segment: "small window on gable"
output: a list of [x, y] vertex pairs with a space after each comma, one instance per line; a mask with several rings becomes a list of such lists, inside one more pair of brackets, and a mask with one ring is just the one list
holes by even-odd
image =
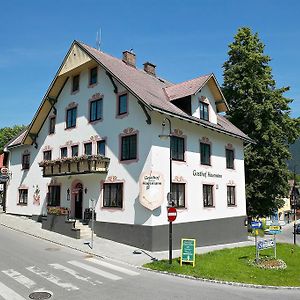
[[97, 141], [97, 153], [98, 155], [102, 155], [105, 156], [105, 140], [100, 140], [102, 141]]
[[67, 110], [66, 119], [66, 128], [69, 129], [67, 128], [72, 128], [76, 127], [77, 110], [77, 107], [73, 107], [73, 108]]
[[50, 150], [46, 150], [48, 151], [44, 151], [43, 154], [43, 160], [51, 160], [52, 158], [52, 151]]
[[97, 83], [98, 70], [96, 66], [94, 69], [93, 67], [90, 71], [90, 76], [89, 85], [93, 85]]
[[87, 155], [92, 155], [92, 142], [87, 142], [89, 143], [85, 143], [84, 146], [84, 154]]
[[93, 122], [102, 119], [102, 114], [103, 100], [101, 99], [96, 99], [98, 100], [91, 101], [90, 104], [90, 122]]
[[209, 104], [208, 104], [204, 102], [200, 101], [200, 119], [204, 120], [209, 121]]
[[55, 129], [56, 117], [54, 116], [52, 117], [50, 117], [49, 122], [49, 134], [53, 134], [55, 133]]
[[65, 158], [68, 156], [68, 152], [67, 149], [68, 151], [67, 147], [63, 147], [62, 149], [61, 147], [61, 158]]
[[74, 76], [73, 75], [72, 84], [72, 93], [73, 93], [77, 91], [79, 91], [79, 78], [80, 78], [79, 74]]
[[18, 203], [23, 205], [27, 205], [28, 201], [28, 189], [19, 189], [19, 199]]
[[118, 115], [122, 115], [127, 113], [128, 111], [127, 107], [128, 105], [128, 95], [126, 94], [122, 94], [124, 95], [119, 95], [118, 100]]
[[27, 154], [23, 154], [22, 157], [22, 169], [24, 170], [28, 170], [30, 166], [30, 154], [26, 153]]
[[71, 147], [71, 153], [72, 157], [74, 157], [78, 156], [78, 145], [74, 145], [72, 146]]

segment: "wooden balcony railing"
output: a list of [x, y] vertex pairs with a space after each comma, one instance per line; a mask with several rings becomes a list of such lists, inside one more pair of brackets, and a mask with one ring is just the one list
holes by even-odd
[[101, 173], [107, 173], [110, 160], [109, 158], [99, 155], [84, 155], [82, 156], [52, 160], [45, 160], [39, 163], [39, 166], [43, 168], [43, 177], [64, 176], [84, 174]]

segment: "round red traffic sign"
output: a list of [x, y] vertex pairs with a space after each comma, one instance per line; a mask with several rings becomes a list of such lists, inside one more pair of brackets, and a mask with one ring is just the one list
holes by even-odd
[[168, 216], [168, 221], [171, 222], [175, 221], [177, 216], [177, 211], [175, 207], [169, 207], [168, 210], [167, 214]]

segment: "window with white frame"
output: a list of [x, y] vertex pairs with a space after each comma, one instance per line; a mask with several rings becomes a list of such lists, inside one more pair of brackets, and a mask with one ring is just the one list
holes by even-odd
[[230, 206], [235, 206], [236, 204], [235, 190], [235, 186], [227, 186], [227, 205]]
[[23, 205], [27, 205], [28, 201], [28, 189], [19, 189], [19, 198], [18, 203]]
[[214, 206], [213, 191], [213, 185], [203, 184], [203, 203], [204, 207], [212, 207]]
[[118, 208], [122, 208], [123, 206], [123, 183], [104, 183], [103, 186], [103, 207], [109, 207]]
[[171, 194], [172, 192], [172, 198], [176, 207], [185, 207], [185, 183], [172, 183], [172, 189]]

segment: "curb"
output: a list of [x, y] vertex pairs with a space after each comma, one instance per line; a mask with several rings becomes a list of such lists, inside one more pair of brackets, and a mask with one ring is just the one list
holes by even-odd
[[283, 290], [300, 290], [300, 287], [296, 287], [292, 286], [291, 287], [287, 286], [269, 286], [253, 284], [226, 281], [209, 279], [205, 278], [195, 277], [193, 276], [174, 273], [172, 273], [165, 271], [154, 270], [149, 268], [143, 267], [138, 267], [138, 269], [141, 269], [146, 271], [151, 272], [177, 277], [188, 279], [216, 284], [220, 284], [239, 287], [250, 288], [262, 289]]

